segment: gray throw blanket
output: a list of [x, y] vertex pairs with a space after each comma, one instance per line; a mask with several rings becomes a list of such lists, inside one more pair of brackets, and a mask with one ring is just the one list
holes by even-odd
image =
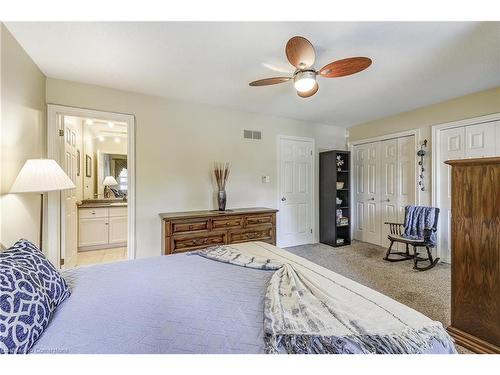
[[405, 220], [405, 226], [404, 237], [411, 239], [424, 239], [425, 230], [429, 230], [430, 236], [429, 240], [432, 246], [436, 246], [437, 240], [436, 232], [431, 231], [433, 227], [437, 211], [436, 207], [418, 206], [411, 205], [406, 207]]
[[414, 354], [424, 352], [435, 341], [439, 342], [452, 353], [456, 352], [452, 340], [440, 322], [433, 321], [421, 314], [379, 293], [276, 247], [258, 242], [238, 244], [238, 250], [228, 245], [209, 248], [198, 252], [200, 256], [213, 260], [256, 269], [275, 271], [268, 285], [264, 305], [264, 330], [267, 353], [369, 353]]

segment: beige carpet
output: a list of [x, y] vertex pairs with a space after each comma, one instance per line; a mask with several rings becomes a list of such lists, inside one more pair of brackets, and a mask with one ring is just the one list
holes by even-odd
[[[387, 249], [374, 245], [355, 241], [352, 245], [334, 248], [323, 244], [315, 244], [292, 247], [285, 249], [293, 253], [378, 291], [420, 312], [434, 320], [441, 321], [446, 328], [450, 323], [450, 265], [442, 263], [430, 270], [421, 272], [413, 270], [413, 261], [408, 261], [391, 263], [382, 260]], [[469, 353], [466, 349], [460, 347], [456, 348], [462, 353]]]

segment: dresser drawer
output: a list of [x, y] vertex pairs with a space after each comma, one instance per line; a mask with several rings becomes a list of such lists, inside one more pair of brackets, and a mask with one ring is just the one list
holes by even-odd
[[196, 236], [181, 236], [177, 235], [166, 239], [171, 241], [171, 245], [172, 253], [176, 253], [188, 251], [206, 247], [225, 244], [227, 235], [224, 231], [219, 233], [213, 233]]
[[108, 208], [80, 208], [79, 211], [79, 216], [81, 219], [96, 218], [108, 217]]
[[171, 224], [172, 228], [172, 233], [186, 233], [196, 231], [204, 231], [208, 230], [208, 219], [203, 219], [199, 220], [193, 221], [188, 221], [174, 222]]
[[215, 229], [230, 228], [241, 228], [243, 223], [243, 216], [239, 217], [237, 217], [221, 218], [213, 219], [212, 223], [212, 227], [215, 231]]
[[271, 225], [273, 222], [273, 215], [254, 215], [252, 216], [247, 216], [246, 219], [246, 226], [258, 226], [267, 224]]
[[247, 209], [237, 209], [221, 212], [215, 210], [167, 213], [160, 215], [162, 219], [162, 250], [166, 255], [196, 250], [212, 246], [253, 241], [260, 241], [275, 244], [276, 232], [275, 223], [277, 210], [264, 208], [251, 208]]
[[251, 229], [241, 230], [233, 230], [228, 233], [228, 239], [229, 243], [235, 243], [253, 241], [273, 241], [273, 226], [262, 226], [260, 227], [256, 227]]

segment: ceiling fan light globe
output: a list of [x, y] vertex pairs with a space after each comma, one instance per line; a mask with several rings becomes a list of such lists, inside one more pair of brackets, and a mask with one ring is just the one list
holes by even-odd
[[315, 72], [307, 71], [303, 72], [300, 72], [295, 75], [294, 80], [294, 85], [297, 91], [301, 92], [305, 92], [309, 91], [314, 88], [314, 87], [316, 83], [316, 76]]

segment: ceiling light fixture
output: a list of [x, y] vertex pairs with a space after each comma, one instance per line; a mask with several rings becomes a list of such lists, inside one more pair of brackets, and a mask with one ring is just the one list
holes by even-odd
[[301, 92], [305, 92], [309, 91], [313, 89], [316, 83], [316, 72], [314, 71], [299, 71], [294, 77], [294, 85], [297, 91]]
[[115, 143], [119, 143], [120, 142], [120, 138], [119, 137], [115, 137], [114, 139]]
[[[316, 54], [314, 47], [310, 41], [301, 36], [294, 36], [286, 42], [285, 51], [288, 62], [297, 69], [290, 75], [287, 70], [282, 71], [287, 75], [283, 76], [260, 79], [249, 83], [252, 87], [275, 85], [293, 80], [297, 95], [302, 98], [308, 98], [314, 95], [318, 92], [319, 88], [316, 78], [320, 77], [329, 78], [343, 77], [358, 73], [366, 69], [372, 64], [372, 60], [367, 57], [351, 57], [331, 62], [319, 70], [314, 69]], [[272, 70], [272, 66], [264, 65]]]
[[86, 125], [92, 125], [94, 123], [92, 119], [88, 119], [85, 121]]
[[99, 141], [102, 142], [105, 140], [104, 135], [103, 137], [102, 135], [98, 137]]
[[113, 128], [114, 127], [114, 123], [112, 122], [108, 122], [108, 124], [109, 128]]

